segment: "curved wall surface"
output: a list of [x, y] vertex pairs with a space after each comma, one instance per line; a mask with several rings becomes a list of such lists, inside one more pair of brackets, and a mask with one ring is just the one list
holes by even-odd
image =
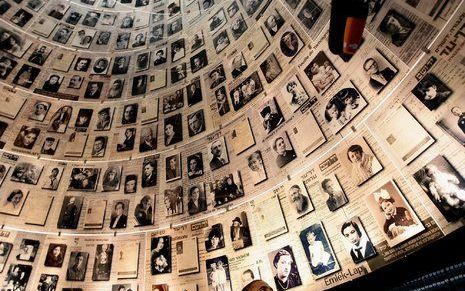
[[325, 290], [381, 268], [462, 227], [465, 210], [465, 146], [464, 52], [465, 4], [461, 1], [372, 1], [362, 44], [352, 59], [331, 54], [327, 42], [331, 6], [329, 0], [264, 1], [258, 0], [188, 0], [184, 1], [112, 0], [0, 0], [0, 272], [1, 290], [213, 290], [241, 290], [253, 280], [263, 280], [274, 290]]

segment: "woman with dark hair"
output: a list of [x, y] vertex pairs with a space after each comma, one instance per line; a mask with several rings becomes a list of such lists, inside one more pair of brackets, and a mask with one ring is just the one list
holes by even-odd
[[152, 210], [151, 199], [149, 195], [145, 195], [141, 200], [139, 204], [137, 204], [135, 210], [134, 214], [140, 226], [151, 225], [152, 223]]
[[119, 189], [120, 180], [119, 171], [116, 167], [110, 167], [105, 171], [104, 176], [103, 183], [103, 190], [106, 191], [115, 191]]
[[62, 251], [62, 246], [60, 245], [50, 245], [49, 250], [46, 257], [45, 264], [43, 265], [50, 267], [61, 267], [63, 263], [64, 259], [64, 254]]
[[17, 209], [16, 208], [21, 202], [24, 196], [23, 192], [21, 190], [17, 189], [15, 189], [9, 194], [4, 204], [4, 206], [9, 205], [11, 205], [13, 209]]
[[58, 109], [54, 115], [53, 115], [48, 128], [48, 131], [56, 132], [60, 133], [64, 133], [66, 129], [72, 114], [72, 107], [70, 106], [64, 106], [59, 109]]
[[356, 183], [359, 184], [365, 181], [371, 177], [375, 174], [374, 163], [374, 156], [370, 154], [364, 152], [362, 147], [356, 144], [355, 145], [351, 145], [347, 151], [347, 157], [351, 164], [351, 176], [356, 179]]
[[41, 131], [37, 128], [32, 128], [24, 125], [16, 138], [14, 142], [14, 146], [23, 148], [28, 149], [32, 149], [35, 143], [40, 132]]
[[291, 31], [286, 31], [281, 38], [280, 43], [280, 47], [283, 54], [288, 57], [292, 57], [295, 56], [298, 51], [299, 47], [299, 42], [296, 34]]
[[280, 249], [276, 254], [273, 260], [273, 265], [276, 270], [276, 274], [274, 277], [275, 285], [279, 291], [293, 288], [302, 284], [298, 274], [293, 267], [294, 261], [292, 256], [290, 252], [284, 249]]
[[117, 144], [117, 151], [119, 152], [124, 151], [128, 151], [133, 149], [134, 147], [135, 137], [135, 133], [136, 129], [134, 128], [127, 128], [125, 131], [124, 135], [125, 137], [122, 143]]
[[60, 85], [60, 76], [54, 74], [49, 77], [49, 78], [44, 84], [42, 88], [44, 90], [50, 92], [58, 92]]

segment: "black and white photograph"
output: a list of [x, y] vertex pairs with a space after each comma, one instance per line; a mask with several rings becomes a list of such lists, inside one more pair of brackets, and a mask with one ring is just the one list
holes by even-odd
[[120, 200], [114, 200], [113, 203], [111, 210], [110, 223], [109, 227], [111, 228], [109, 229], [119, 229], [126, 228], [127, 224], [128, 217], [129, 203], [129, 199], [124, 199]]
[[87, 85], [86, 90], [84, 94], [84, 98], [87, 99], [99, 99], [101, 95], [103, 87], [103, 82], [97, 81], [89, 81]]
[[28, 59], [28, 61], [32, 63], [37, 65], [42, 66], [48, 58], [48, 57], [52, 51], [53, 50], [44, 45], [39, 45], [31, 54]]
[[287, 191], [287, 195], [289, 203], [293, 213], [298, 217], [302, 217], [304, 215], [313, 211], [314, 209], [311, 198], [309, 196], [308, 190], [304, 182], [300, 179], [294, 178], [287, 183], [285, 187], [285, 191]]
[[135, 201], [138, 201], [135, 208], [134, 212], [134, 216], [137, 222], [138, 223], [134, 226], [143, 226], [152, 225], [153, 223], [152, 216], [153, 218], [153, 203], [152, 198], [148, 195], [144, 195], [143, 197]]
[[114, 108], [110, 107], [104, 107], [97, 112], [97, 121], [96, 119], [94, 130], [96, 131], [100, 131], [109, 130], [111, 127], [112, 120], [113, 118]]
[[301, 231], [299, 236], [307, 258], [312, 273], [315, 279], [321, 278], [337, 271], [340, 270], [340, 267], [327, 235], [321, 222], [317, 222]]
[[461, 144], [465, 146], [465, 100], [462, 98], [458, 98], [447, 105], [447, 110], [442, 113], [437, 123], [444, 131]]
[[44, 120], [51, 106], [51, 103], [44, 101], [36, 101], [28, 117], [29, 119], [41, 122]]
[[1, 41], [0, 50], [7, 52], [18, 58], [22, 58], [25, 52], [28, 50], [32, 43], [31, 41], [27, 39], [20, 36], [20, 34], [13, 30], [8, 30], [3, 27], [0, 30], [0, 37]]
[[16, 164], [11, 175], [11, 181], [13, 181], [27, 184], [36, 185], [41, 175], [42, 169], [43, 171], [43, 166], [40, 164], [35, 164], [27, 162], [21, 162], [17, 164]]
[[239, 14], [238, 16], [233, 19], [232, 19], [230, 27], [232, 36], [233, 36], [234, 40], [238, 40], [244, 33], [248, 28], [247, 24], [242, 15], [243, 14]]
[[[5, 163], [0, 162], [0, 186], [1, 186], [7, 175], [9, 171], [10, 167], [11, 166]], [[1, 270], [0, 272], [1, 274]]]
[[210, 168], [213, 171], [218, 169], [229, 163], [229, 158], [226, 143], [224, 136], [223, 136], [208, 144], [207, 149], [208, 156]]
[[171, 259], [171, 236], [162, 236], [160, 237], [152, 237], [151, 240], [150, 266], [152, 275], [171, 273], [171, 268], [172, 264]]
[[107, 72], [109, 67], [110, 61], [111, 63], [111, 58], [107, 57], [102, 57], [97, 59], [92, 67], [91, 74], [101, 75], [105, 75]]
[[176, 66], [171, 68], [171, 83], [174, 84], [186, 78], [187, 74], [186, 67], [186, 63], [184, 62], [180, 64], [179, 64]]
[[114, 58], [114, 61], [111, 73], [112, 73], [112, 75], [126, 74], [128, 71], [130, 60], [131, 56], [119, 56]]
[[362, 136], [350, 142], [346, 147], [342, 147], [341, 157], [340, 155], [341, 162], [347, 171], [350, 175], [352, 181], [355, 185], [359, 186], [374, 176], [382, 170], [383, 170], [383, 167], [378, 159], [374, 154], [372, 150], [366, 141]]
[[[145, 46], [146, 42], [146, 33], [144, 32], [140, 32], [133, 34], [133, 39], [131, 43], [131, 47], [134, 48], [142, 47]], [[145, 54], [149, 54], [148, 52]]]
[[73, 29], [69, 26], [61, 24], [62, 25], [59, 25], [52, 39], [57, 42], [62, 44], [66, 44], [68, 41], [73, 31]]
[[465, 181], [458, 171], [454, 169], [454, 168], [446, 158], [442, 156], [437, 156], [416, 172], [413, 176], [419, 185], [432, 201], [434, 204], [449, 222], [456, 221], [465, 215]]
[[239, 53], [237, 53], [234, 57], [233, 56], [230, 62], [230, 71], [233, 78], [236, 78], [242, 74], [248, 67], [248, 66], [242, 52]]
[[228, 14], [229, 19], [230, 18], [234, 17], [237, 12], [239, 11], [239, 7], [236, 1], [234, 1], [228, 6], [227, 10]]
[[168, 11], [168, 15], [170, 18], [175, 16], [181, 13], [180, 1], [178, 0], [169, 0], [168, 3], [167, 7]]
[[123, 125], [132, 124], [136, 123], [138, 114], [138, 107], [139, 107], [138, 103], [130, 103], [132, 104], [128, 104], [124, 105], [123, 110], [122, 118], [121, 123]]
[[93, 267], [92, 280], [95, 281], [108, 281], [110, 278], [112, 264], [112, 260], [114, 251], [114, 244], [97, 244], [96, 249], [94, 263]]
[[304, 26], [308, 31], [311, 30], [314, 25], [323, 11], [321, 7], [320, 8], [314, 0], [307, 0], [306, 2], [299, 12], [297, 16], [298, 18]]
[[93, 113], [93, 109], [85, 108], [80, 108], [77, 115], [74, 126], [76, 131], [80, 131], [85, 132], [89, 126]]
[[65, 257], [67, 248], [67, 244], [61, 244], [51, 243], [48, 248], [44, 264], [44, 266], [61, 268], [63, 264]]
[[220, 32], [212, 39], [213, 41], [213, 45], [217, 54], [218, 54], [226, 48], [230, 43], [230, 41], [226, 30], [225, 30], [221, 32]]
[[145, 94], [147, 89], [147, 75], [138, 75], [133, 78], [131, 91], [131, 95], [133, 96]]
[[66, 276], [66, 280], [69, 281], [84, 281], [86, 273], [87, 264], [89, 255], [89, 253], [85, 252], [75, 251], [70, 252], [70, 257], [67, 270]]
[[152, 27], [151, 28], [149, 32], [149, 43], [151, 44], [161, 40], [164, 38], [164, 24], [162, 23], [163, 24], [158, 24]]
[[51, 74], [43, 84], [41, 89], [47, 92], [55, 93], [58, 92], [59, 89], [63, 80], [63, 77], [59, 75], [55, 74]]
[[187, 156], [186, 165], [187, 163], [187, 174], [189, 179], [193, 179], [202, 176], [204, 173], [203, 157], [202, 152], [200, 152], [195, 154]]
[[207, 77], [205, 78], [208, 82], [210, 90], [216, 87], [225, 81], [226, 79], [224, 68], [222, 64], [220, 64], [211, 71], [209, 72]]
[[101, 13], [94, 11], [88, 11], [82, 22], [83, 25], [90, 27], [95, 27], [101, 15]]
[[414, 29], [416, 25], [398, 12], [394, 10], [389, 10], [379, 25], [378, 30], [387, 37], [389, 38], [391, 43], [397, 47], [401, 47], [405, 42], [408, 38]]
[[158, 124], [152, 124], [141, 128], [140, 140], [139, 145], [139, 152], [143, 153], [155, 150], [157, 148], [158, 130]]
[[310, 97], [305, 89], [302, 84], [298, 76], [297, 75], [293, 75], [287, 79], [287, 80], [283, 85], [280, 91], [281, 92], [281, 96], [286, 102], [293, 112], [297, 111], [303, 104], [307, 102], [311, 98], [310, 105], [316, 103], [316, 97], [314, 96]]
[[171, 59], [172, 63], [173, 63], [179, 60], [184, 57], [185, 57], [185, 42], [184, 38], [182, 38], [172, 43], [171, 44]]
[[91, 156], [94, 157], [98, 158], [100, 157], [104, 157], [108, 142], [108, 137], [106, 136], [96, 136], [93, 143], [92, 148]]
[[118, 79], [114, 79], [111, 81], [108, 89], [106, 95], [108, 99], [114, 99], [121, 98], [123, 93], [124, 88], [125, 80], [124, 78], [116, 78]]
[[202, 101], [203, 98], [202, 93], [202, 89], [201, 85], [200, 78], [196, 78], [191, 81], [191, 82], [187, 87], [186, 89], [187, 93], [187, 100], [188, 106], [192, 106]]
[[136, 132], [136, 128], [122, 128], [119, 132], [119, 138], [116, 149], [118, 153], [119, 152], [132, 151], [134, 148]]
[[340, 236], [346, 250], [350, 255], [354, 263], [359, 263], [377, 255], [377, 253], [362, 224], [359, 217], [354, 217], [344, 222], [340, 227]]
[[297, 156], [293, 146], [286, 131], [283, 131], [273, 136], [273, 139], [270, 140], [269, 143], [273, 151], [273, 155], [275, 158], [276, 167], [282, 168], [295, 159]]
[[130, 37], [131, 34], [126, 32], [122, 33], [119, 33], [117, 36], [115, 48], [117, 50], [124, 50], [128, 48]]
[[334, 174], [330, 174], [323, 179], [320, 184], [322, 193], [324, 193], [326, 201], [326, 205], [331, 212], [333, 212], [337, 210], [345, 205], [349, 202], [347, 197], [339, 182], [338, 177]]
[[178, 215], [184, 213], [184, 195], [182, 186], [176, 186], [176, 187], [165, 189], [164, 192], [163, 202], [165, 207], [166, 213], [166, 217]]
[[427, 73], [420, 81], [411, 92], [431, 111], [438, 109], [453, 93], [451, 89], [435, 75], [431, 73]]
[[241, 172], [237, 171], [230, 174], [225, 175], [221, 177], [216, 178], [213, 182], [210, 182], [209, 186], [210, 192], [208, 198], [213, 200], [213, 206], [218, 207], [222, 206], [234, 200], [244, 196], [244, 190], [241, 177]]
[[328, 88], [332, 86], [332, 85], [340, 76], [339, 72], [337, 71], [332, 63], [323, 51], [320, 51], [309, 64], [304, 70], [305, 73], [318, 93], [324, 94]]
[[143, 188], [156, 186], [157, 182], [157, 160], [153, 157], [145, 157], [143, 162], [142, 169], [142, 179], [141, 184]]
[[177, 90], [171, 94], [162, 97], [162, 101], [163, 113], [169, 113], [184, 107], [184, 89], [179, 89]]
[[206, 50], [203, 50], [198, 53], [190, 58], [190, 62], [191, 72], [194, 73], [208, 65], [208, 62]]
[[131, 174], [125, 176], [124, 189], [124, 194], [131, 194], [136, 192], [137, 190], [138, 180], [138, 176], [133, 174]]
[[214, 34], [227, 23], [226, 15], [225, 14], [224, 9], [219, 9], [208, 21], [209, 29], [211, 34]]
[[97, 186], [98, 178], [99, 180], [100, 169], [91, 167], [82, 167], [80, 168], [73, 168], [70, 174], [70, 179], [69, 181], [68, 190], [87, 191], [95, 191]]
[[110, 31], [100, 31], [97, 37], [96, 44], [97, 45], [108, 45], [109, 42], [112, 34]]
[[297, 55], [304, 46], [305, 45], [304, 43], [298, 34], [294, 29], [292, 26], [286, 29], [285, 29], [280, 39], [280, 49], [283, 55], [290, 61]]
[[17, 85], [21, 86], [25, 88], [31, 88], [32, 85], [39, 74], [41, 70], [38, 68], [25, 64], [21, 67], [21, 68], [17, 73], [13, 80], [13, 83]]
[[201, 6], [203, 10], [209, 10], [209, 8], [214, 7], [212, 6], [216, 3], [215, 2], [214, 0], [201, 0]]
[[281, 27], [284, 25], [285, 21], [282, 16], [281, 16], [277, 10], [272, 10], [274, 11], [271, 11], [269, 16], [266, 18], [265, 23], [264, 21], [265, 26], [272, 37], [276, 35]]
[[201, 109], [188, 115], [187, 118], [188, 129], [189, 137], [192, 137], [196, 135], [205, 131], [205, 122], [204, 113], [203, 109]]
[[182, 141], [183, 139], [182, 126], [182, 115], [179, 113], [166, 118], [165, 117], [164, 124], [164, 142], [165, 146], [169, 146], [177, 143]]
[[181, 154], [180, 153], [169, 156], [168, 155], [165, 159], [165, 174], [166, 182], [171, 182], [182, 178], [181, 158]]
[[267, 83], [271, 83], [281, 74], [282, 70], [282, 69], [274, 53], [271, 53], [269, 57], [264, 60], [260, 65], [260, 68], [264, 76]]
[[57, 190], [63, 173], [64, 167], [62, 166], [54, 165], [48, 167], [44, 174], [44, 176], [42, 184], [42, 189], [53, 190]]
[[229, 233], [233, 248], [235, 251], [243, 249], [248, 247], [252, 245], [252, 239], [249, 227], [247, 215], [245, 211], [243, 211], [238, 213], [231, 222], [230, 227]]
[[368, 104], [365, 99], [352, 83], [353, 82], [347, 81], [343, 86], [336, 94], [331, 97], [324, 108], [324, 112], [323, 112], [326, 122], [330, 127], [333, 133], [337, 133], [353, 120]]
[[154, 59], [153, 62], [154, 66], [160, 65], [166, 63], [167, 58], [166, 57], [166, 52], [167, 48], [166, 47], [162, 47], [162, 48], [156, 50], [154, 55]]
[[288, 245], [283, 247], [272, 252], [268, 253], [268, 257], [274, 280], [276, 290], [281, 291], [291, 289], [298, 286], [302, 285], [302, 282], [297, 266], [291, 246]]
[[17, 290], [22, 291], [26, 290], [27, 284], [29, 279], [31, 275], [32, 267], [31, 265], [15, 264], [10, 264], [9, 268], [2, 285], [2, 290]]
[[187, 205], [188, 209], [188, 214], [193, 215], [204, 211], [207, 210], [207, 204], [206, 197], [205, 186], [203, 182], [200, 182], [200, 183], [193, 186], [189, 188], [188, 193], [188, 201]]
[[3, 272], [5, 266], [8, 259], [10, 253], [13, 247], [13, 246], [11, 243], [0, 241], [0, 272]]
[[95, 30], [87, 29], [82, 29], [78, 30], [73, 39], [71, 43], [71, 45], [76, 47], [83, 48], [89, 48], [91, 44], [96, 32]]
[[75, 11], [71, 11], [66, 18], [65, 22], [72, 25], [76, 25], [82, 17], [82, 13]]
[[179, 18], [175, 20], [168, 24], [168, 36], [171, 36], [181, 31], [182, 29], [182, 17], [179, 17]]
[[424, 230], [425, 228], [394, 181], [391, 180], [386, 183], [374, 191], [365, 196], [365, 200], [367, 207], [374, 218], [385, 239], [390, 247], [393, 247], [411, 238]]
[[75, 64], [73, 68], [76, 71], [83, 72], [87, 72], [90, 66], [91, 60], [90, 58], [78, 57], [76, 60]]
[[223, 231], [223, 227], [221, 223], [220, 223], [212, 225], [208, 230], [207, 228], [207, 230], [205, 238], [205, 248], [207, 252], [210, 252], [215, 250], [220, 249], [225, 247], [224, 235]]
[[33, 16], [32, 14], [21, 8], [10, 18], [10, 21], [20, 27], [24, 27], [29, 21]]
[[194, 34], [192, 38], [190, 40], [190, 44], [191, 52], [194, 52], [205, 44], [203, 33], [202, 31], [201, 31], [197, 33], [193, 32]]
[[20, 130], [13, 143], [14, 146], [25, 149], [32, 149], [34, 146], [38, 138], [40, 133], [40, 129], [38, 128], [25, 125], [23, 125]]
[[231, 282], [231, 277], [229, 267], [228, 259], [226, 255], [224, 255], [219, 257], [207, 259], [205, 262], [206, 266], [206, 271], [208, 286], [208, 290], [211, 291], [219, 290], [226, 291], [232, 291]]
[[224, 86], [222, 86], [215, 90], [215, 95], [217, 110], [219, 115], [222, 116], [226, 114], [230, 111], [230, 108], [226, 93], [226, 90]]
[[83, 203], [84, 198], [80, 196], [64, 196], [63, 204], [62, 205], [59, 218], [57, 222], [57, 227], [61, 229], [77, 229], [78, 224]]
[[39, 279], [39, 283], [37, 287], [37, 290], [47, 290], [54, 291], [56, 290], [59, 278], [59, 276], [58, 275], [48, 274], [41, 274]]
[[40, 241], [36, 240], [26, 239], [22, 239], [22, 240], [19, 247], [19, 251], [16, 257], [17, 260], [24, 261], [32, 262], [34, 261], [38, 251], [40, 245]]
[[377, 49], [375, 49], [368, 55], [364, 62], [362, 67], [368, 81], [369, 86], [379, 94], [391, 81], [398, 73], [398, 69]]
[[10, 74], [12, 70], [16, 67], [17, 63], [17, 62], [10, 58], [5, 56], [1, 56], [3, 57], [0, 57], [0, 79], [1, 79], [5, 80]]
[[133, 16], [130, 14], [126, 14], [123, 18], [122, 16], [120, 28], [126, 29], [131, 28], [134, 26], [134, 20], [135, 16]]
[[251, 154], [246, 157], [247, 161], [248, 171], [249, 175], [254, 185], [256, 185], [264, 181], [268, 178], [264, 163], [261, 152], [262, 151], [258, 150], [251, 153]]
[[260, 78], [257, 72], [254, 72], [247, 78], [241, 83], [230, 91], [230, 97], [235, 111], [239, 110], [249, 102], [263, 91], [263, 87], [261, 83]]
[[258, 110], [260, 114], [261, 119], [263, 128], [267, 134], [269, 134], [279, 127], [279, 126], [283, 124], [285, 120], [280, 108], [275, 98], [273, 96], [272, 98], [268, 98], [264, 100]]
[[103, 173], [102, 183], [102, 187], [103, 191], [117, 191], [120, 189], [120, 185], [122, 173], [122, 166], [118, 166], [114, 165], [116, 166], [108, 166]]

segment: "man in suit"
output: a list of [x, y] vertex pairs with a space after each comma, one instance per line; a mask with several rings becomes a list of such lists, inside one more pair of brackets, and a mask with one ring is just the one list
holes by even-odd
[[73, 265], [68, 269], [66, 279], [69, 281], [84, 281], [84, 279], [86, 271], [86, 267], [87, 261], [86, 263], [85, 253], [79, 252], [77, 252]]
[[223, 158], [222, 157], [222, 144], [220, 140], [217, 140], [213, 142], [211, 146], [211, 150], [212, 158], [210, 162], [210, 166], [211, 170], [215, 170], [221, 167], [227, 163], [225, 159]]
[[110, 223], [110, 228], [113, 229], [118, 228], [116, 229], [122, 228], [126, 228], [127, 224], [127, 217], [124, 213], [125, 206], [123, 202], [120, 201], [116, 203], [114, 215], [112, 215]]
[[200, 83], [194, 82], [188, 86], [188, 105], [191, 106], [201, 101], [202, 101], [202, 94], [200, 86]]
[[350, 249], [350, 254], [354, 262], [358, 263], [366, 259], [375, 255], [376, 253], [372, 243], [369, 241], [366, 235], [363, 235], [358, 224], [353, 221], [347, 221], [342, 225], [341, 230], [342, 235], [345, 237], [352, 246], [351, 251]]
[[[230, 234], [231, 240], [233, 243], [233, 248], [236, 249], [240, 249], [246, 247], [250, 245], [250, 233], [248, 228], [244, 226], [243, 225], [241, 220], [239, 217], [235, 217], [232, 222], [232, 224], [230, 227]], [[238, 242], [242, 242], [243, 243], [238, 243]]]
[[157, 174], [156, 176], [156, 164], [151, 162], [146, 162], [148, 163], [144, 163], [143, 170], [142, 183], [142, 188], [154, 186], [156, 185]]
[[393, 70], [388, 67], [380, 71], [379, 68], [378, 63], [372, 58], [368, 58], [364, 63], [363, 68], [370, 78], [369, 81], [370, 86], [377, 90], [381, 89], [385, 86], [394, 78], [395, 74]]
[[304, 214], [306, 213], [309, 207], [309, 198], [302, 194], [302, 191], [299, 185], [295, 184], [290, 187], [289, 192], [289, 198], [291, 202], [294, 206], [296, 211], [299, 215]]
[[200, 189], [198, 186], [194, 186], [190, 189], [189, 194], [188, 211], [190, 215], [192, 215], [206, 210], [207, 208], [206, 200], [200, 197]]

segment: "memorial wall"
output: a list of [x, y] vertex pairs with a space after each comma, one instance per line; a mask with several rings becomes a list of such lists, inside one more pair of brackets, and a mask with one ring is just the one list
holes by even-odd
[[361, 47], [353, 57], [333, 55], [327, 47], [331, 6], [329, 0], [0, 0], [0, 290], [216, 291], [259, 290], [251, 281], [262, 280], [273, 290], [325, 290], [382, 268], [453, 232], [465, 223], [465, 5], [463, 0], [372, 0]]

